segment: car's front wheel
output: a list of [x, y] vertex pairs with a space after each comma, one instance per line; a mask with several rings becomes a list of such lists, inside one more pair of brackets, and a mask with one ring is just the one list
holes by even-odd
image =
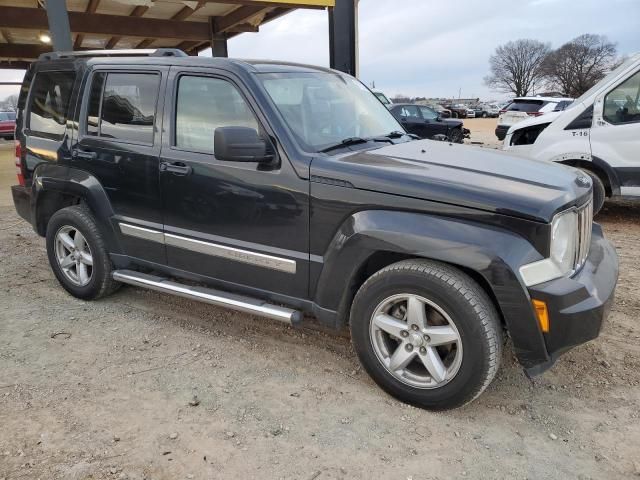
[[450, 131], [448, 140], [453, 143], [463, 143], [464, 139], [464, 135], [461, 128], [455, 128]]
[[481, 287], [461, 271], [443, 263], [417, 259], [398, 262], [383, 269], [371, 276], [359, 290], [353, 302], [350, 321], [352, 340], [356, 351], [364, 367], [377, 384], [389, 393], [402, 401], [427, 409], [448, 409], [462, 406], [479, 396], [493, 379], [499, 367], [502, 344], [499, 318], [493, 303]]

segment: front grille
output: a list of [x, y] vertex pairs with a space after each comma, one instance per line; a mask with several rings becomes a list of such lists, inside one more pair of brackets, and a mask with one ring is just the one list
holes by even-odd
[[591, 199], [589, 202], [578, 209], [578, 229], [576, 255], [574, 261], [574, 271], [578, 271], [584, 264], [588, 255], [591, 242], [593, 215], [593, 203]]

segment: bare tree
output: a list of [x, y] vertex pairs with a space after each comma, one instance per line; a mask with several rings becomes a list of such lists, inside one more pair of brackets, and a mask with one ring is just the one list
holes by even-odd
[[566, 43], [556, 50], [550, 53], [544, 63], [543, 70], [551, 87], [563, 91], [566, 95], [576, 98], [580, 96], [605, 76], [607, 72], [618, 65], [616, 44], [608, 41], [605, 36], [590, 34], [584, 34]]
[[17, 110], [18, 100], [18, 96], [14, 94], [7, 97], [6, 98], [3, 103], [10, 109], [13, 110]]
[[516, 96], [524, 96], [533, 91], [536, 85], [542, 81], [543, 77], [541, 68], [545, 59], [550, 51], [550, 46], [537, 40], [527, 39], [514, 40], [496, 48], [495, 52], [489, 59], [491, 73], [484, 80], [486, 85], [494, 89], [505, 92], [512, 93]]

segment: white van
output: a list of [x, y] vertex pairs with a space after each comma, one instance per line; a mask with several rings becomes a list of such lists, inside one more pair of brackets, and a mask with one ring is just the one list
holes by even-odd
[[626, 196], [640, 197], [640, 53], [632, 56], [579, 98], [562, 112], [554, 112], [520, 122], [509, 129], [504, 141], [503, 149], [517, 155], [540, 160], [558, 162], [582, 169], [591, 176], [594, 187], [594, 213], [601, 209], [605, 197]]

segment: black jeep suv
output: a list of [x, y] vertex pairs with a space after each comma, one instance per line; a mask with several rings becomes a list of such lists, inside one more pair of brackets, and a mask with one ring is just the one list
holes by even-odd
[[477, 397], [493, 379], [499, 367], [505, 334], [510, 336], [518, 359], [530, 375], [543, 372], [567, 349], [596, 337], [613, 297], [618, 271], [615, 251], [591, 218], [592, 182], [577, 170], [555, 164], [513, 159], [501, 152], [409, 137], [388, 110], [356, 79], [332, 70], [287, 63], [190, 57], [177, 50], [45, 54], [28, 69], [20, 96], [16, 135], [16, 163], [20, 185], [12, 187], [16, 210], [45, 238], [49, 262], [62, 287], [80, 299], [96, 299], [111, 293], [123, 282], [297, 324], [308, 314], [337, 329], [349, 325], [354, 347], [365, 369], [383, 389], [402, 400], [425, 408], [442, 409], [459, 406]]

